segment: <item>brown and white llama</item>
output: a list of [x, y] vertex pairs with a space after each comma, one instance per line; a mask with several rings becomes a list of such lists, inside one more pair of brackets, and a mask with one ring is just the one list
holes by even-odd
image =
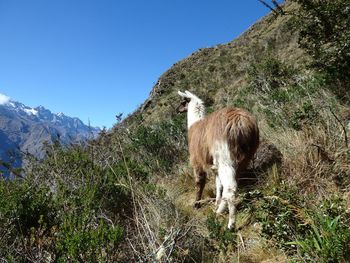
[[237, 108], [224, 108], [205, 116], [205, 109], [203, 101], [189, 91], [182, 92], [178, 90], [178, 94], [185, 99], [181, 105], [177, 108], [178, 112], [187, 112], [188, 132], [188, 142], [190, 157], [190, 163], [194, 170], [196, 182], [196, 198], [195, 207], [198, 208], [206, 181], [207, 172], [211, 169], [217, 169], [216, 182], [216, 196], [217, 214], [223, 213], [228, 205], [229, 211], [229, 217], [228, 228], [233, 230], [235, 223], [235, 200], [237, 189], [237, 181], [241, 173], [246, 167], [255, 154], [259, 144], [259, 129], [255, 118], [245, 110]]

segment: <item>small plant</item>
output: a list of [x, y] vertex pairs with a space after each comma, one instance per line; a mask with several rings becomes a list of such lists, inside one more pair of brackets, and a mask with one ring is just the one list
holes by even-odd
[[300, 46], [306, 50], [313, 58], [312, 66], [317, 69], [325, 71], [331, 74], [333, 79], [337, 77], [341, 79], [348, 79], [350, 67], [350, 55], [349, 51], [350, 35], [350, 21], [348, 18], [350, 14], [350, 2], [346, 0], [320, 1], [312, 0], [292, 0], [300, 5], [299, 13], [295, 17], [297, 29], [300, 30], [299, 41]]
[[270, 56], [265, 59], [252, 65], [248, 70], [248, 77], [250, 80], [250, 85], [256, 90], [264, 92], [269, 92], [273, 90], [277, 89], [285, 85], [292, 80], [292, 76], [296, 73], [295, 69], [283, 63], [277, 59]]
[[294, 242], [290, 242], [289, 244], [297, 245], [304, 259], [311, 261], [317, 260], [317, 262], [336, 262], [344, 260], [348, 256], [350, 252], [349, 244], [350, 240], [350, 229], [341, 222], [340, 221], [340, 216], [333, 218], [323, 215], [316, 215], [313, 220], [311, 224], [311, 229], [307, 235], [302, 240], [298, 240]]
[[257, 219], [262, 225], [262, 232], [264, 236], [272, 239], [278, 247], [289, 250], [294, 248], [287, 243], [293, 240], [297, 234], [297, 231], [304, 231], [305, 225], [296, 215], [296, 212], [288, 205], [282, 202], [279, 198], [275, 198], [267, 199], [265, 198], [260, 205], [260, 211], [258, 212]]
[[256, 212], [255, 218], [262, 225], [262, 235], [267, 238], [273, 241], [276, 246], [290, 253], [295, 252], [295, 245], [292, 245], [288, 242], [294, 241], [296, 236], [302, 236], [308, 228], [308, 226], [304, 220], [303, 211], [300, 207], [303, 202], [300, 198], [297, 198], [297, 191], [295, 188], [281, 184], [278, 188], [272, 188], [270, 195], [265, 195], [259, 198], [254, 208]]
[[252, 204], [252, 203], [257, 201], [263, 198], [263, 193], [259, 190], [251, 190], [253, 191], [248, 191], [243, 193], [242, 198], [242, 200], [240, 204], [240, 208], [247, 209], [253, 209]]
[[207, 219], [206, 223], [210, 238], [215, 241], [220, 250], [224, 252], [227, 251], [228, 246], [232, 245], [236, 246], [236, 233], [229, 230], [224, 222], [220, 222], [220, 221], [216, 216], [215, 214], [210, 214]]
[[277, 103], [285, 103], [290, 101], [290, 97], [287, 91], [285, 90], [277, 90], [273, 92], [272, 91], [271, 96], [272, 100]]
[[65, 262], [68, 260], [73, 260], [89, 262], [97, 262], [106, 261], [111, 259], [109, 256], [116, 250], [123, 237], [123, 229], [118, 225], [110, 225], [101, 219], [93, 223], [93, 215], [84, 212], [78, 216], [74, 215], [67, 216], [61, 227], [57, 238], [56, 247], [58, 256], [57, 261], [60, 262]]
[[297, 110], [294, 112], [290, 122], [291, 127], [292, 127], [296, 130], [301, 130], [302, 126], [315, 120], [316, 119], [318, 115], [317, 112], [314, 107], [310, 102], [306, 102], [304, 103], [303, 103], [302, 107]]

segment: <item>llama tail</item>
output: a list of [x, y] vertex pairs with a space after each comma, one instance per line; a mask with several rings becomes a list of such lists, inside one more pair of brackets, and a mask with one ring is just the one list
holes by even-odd
[[228, 144], [230, 148], [231, 156], [237, 163], [237, 164], [251, 159], [255, 153], [259, 145], [259, 130], [255, 118], [248, 114], [243, 112], [236, 115], [227, 123], [226, 130], [226, 135], [228, 140]]

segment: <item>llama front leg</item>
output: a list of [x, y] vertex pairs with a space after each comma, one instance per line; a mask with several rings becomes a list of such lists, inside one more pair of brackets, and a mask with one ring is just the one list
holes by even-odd
[[198, 201], [202, 200], [201, 199], [204, 188], [206, 181], [206, 172], [200, 169], [195, 169], [196, 187], [196, 200], [195, 198], [194, 208], [198, 209], [199, 207], [200, 209], [200, 204]]

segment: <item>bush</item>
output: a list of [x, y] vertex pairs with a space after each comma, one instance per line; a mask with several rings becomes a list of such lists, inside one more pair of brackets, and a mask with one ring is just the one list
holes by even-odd
[[296, 17], [298, 30], [300, 28], [299, 45], [303, 48], [310, 54], [313, 59], [312, 65], [318, 69], [330, 73], [333, 79], [335, 77], [342, 79], [349, 79], [350, 73], [350, 19], [350, 0], [293, 0], [300, 5], [299, 13]]
[[349, 259], [350, 247], [349, 249], [350, 235], [350, 229], [339, 220], [340, 216], [334, 218], [327, 216], [317, 214], [313, 216], [313, 220], [311, 224], [311, 229], [303, 239], [289, 243], [297, 245], [304, 259], [313, 262], [317, 259], [317, 262], [341, 262]]
[[258, 209], [256, 219], [261, 223], [262, 227], [262, 234], [269, 239], [272, 239], [276, 245], [278, 247], [290, 252], [294, 250], [293, 246], [289, 242], [294, 241], [296, 236], [300, 235], [304, 235], [307, 228], [307, 226], [298, 213], [301, 209], [296, 206], [291, 204], [289, 200], [286, 200], [278, 196], [273, 196], [270, 198], [265, 197], [260, 200], [258, 204]]
[[138, 125], [133, 129], [127, 130], [122, 127], [119, 128], [118, 133], [120, 137], [115, 139], [121, 144], [124, 152], [119, 154], [124, 156], [131, 171], [131, 172], [136, 171], [135, 178], [143, 179], [147, 181], [147, 177], [153, 173], [167, 173], [172, 169], [174, 165], [184, 160], [187, 154], [186, 148], [185, 133], [186, 124], [184, 124], [185, 120], [182, 116], [178, 115], [172, 119], [152, 125], [146, 125], [142, 124]]
[[219, 248], [218, 249], [225, 253], [227, 252], [229, 246], [235, 246], [237, 245], [236, 240], [236, 233], [231, 231], [227, 228], [227, 224], [224, 222], [220, 222], [220, 221], [216, 216], [215, 214], [210, 214], [207, 218], [206, 222], [207, 228], [209, 232], [209, 238], [213, 241], [215, 241], [215, 245]]
[[310, 207], [311, 203], [305, 208], [306, 202], [299, 198], [298, 199], [295, 191], [285, 189], [285, 191], [280, 191], [274, 190], [272, 196], [256, 196], [259, 198], [255, 202], [256, 220], [261, 223], [263, 236], [273, 241], [275, 245], [290, 254], [297, 252], [303, 261], [318, 262], [344, 262], [349, 259], [350, 251], [350, 230], [349, 225], [350, 214], [346, 212], [344, 202], [341, 198], [331, 197], [325, 200], [316, 207]]
[[303, 127], [302, 126], [308, 123], [312, 123], [318, 117], [318, 113], [314, 107], [310, 102], [304, 102], [302, 106], [294, 112], [290, 121], [290, 126], [294, 128], [295, 130], [299, 130]]
[[350, 260], [350, 227], [344, 223], [350, 219], [349, 214], [345, 212], [344, 204], [341, 199], [337, 198], [338, 199], [332, 199], [326, 200], [318, 207], [309, 211], [308, 213], [310, 228], [305, 235], [297, 238], [297, 241], [289, 243], [296, 245], [304, 260], [312, 262], [316, 261], [319, 262], [344, 262]]
[[43, 186], [38, 186], [34, 187], [25, 182], [17, 181], [8, 182], [1, 180], [0, 183], [0, 194], [1, 198], [0, 205], [0, 213], [3, 220], [11, 218], [15, 219], [17, 221], [12, 223], [16, 224], [17, 229], [24, 233], [28, 233], [31, 228], [39, 226], [39, 220], [42, 220], [52, 225], [55, 223], [56, 209], [53, 201], [52, 196], [47, 188]]
[[10, 261], [22, 262], [29, 261], [88, 261], [92, 262], [113, 261], [120, 255], [119, 246], [124, 237], [122, 219], [131, 214], [130, 201], [130, 192], [121, 184], [117, 184], [118, 180], [123, 180], [123, 176], [113, 173], [111, 168], [103, 168], [94, 162], [93, 155], [88, 147], [74, 146], [68, 149], [62, 147], [57, 143], [48, 147], [48, 158], [41, 162], [32, 163], [26, 178], [22, 180], [0, 180], [0, 251], [0, 257]]
[[119, 244], [123, 238], [123, 229], [118, 225], [111, 225], [110, 222], [106, 222], [102, 219], [96, 220], [92, 211], [87, 210], [77, 215], [69, 215], [65, 217], [64, 221], [61, 225], [58, 234], [56, 243], [57, 255], [57, 262], [65, 262], [70, 260], [74, 260], [88, 262], [102, 262], [114, 260], [116, 259], [115, 252], [117, 249]]
[[271, 56], [269, 56], [251, 65], [248, 70], [248, 77], [250, 81], [250, 86], [255, 90], [266, 92], [270, 92], [279, 88], [291, 82], [293, 76], [296, 72], [296, 70], [289, 66], [283, 63], [277, 59]]

